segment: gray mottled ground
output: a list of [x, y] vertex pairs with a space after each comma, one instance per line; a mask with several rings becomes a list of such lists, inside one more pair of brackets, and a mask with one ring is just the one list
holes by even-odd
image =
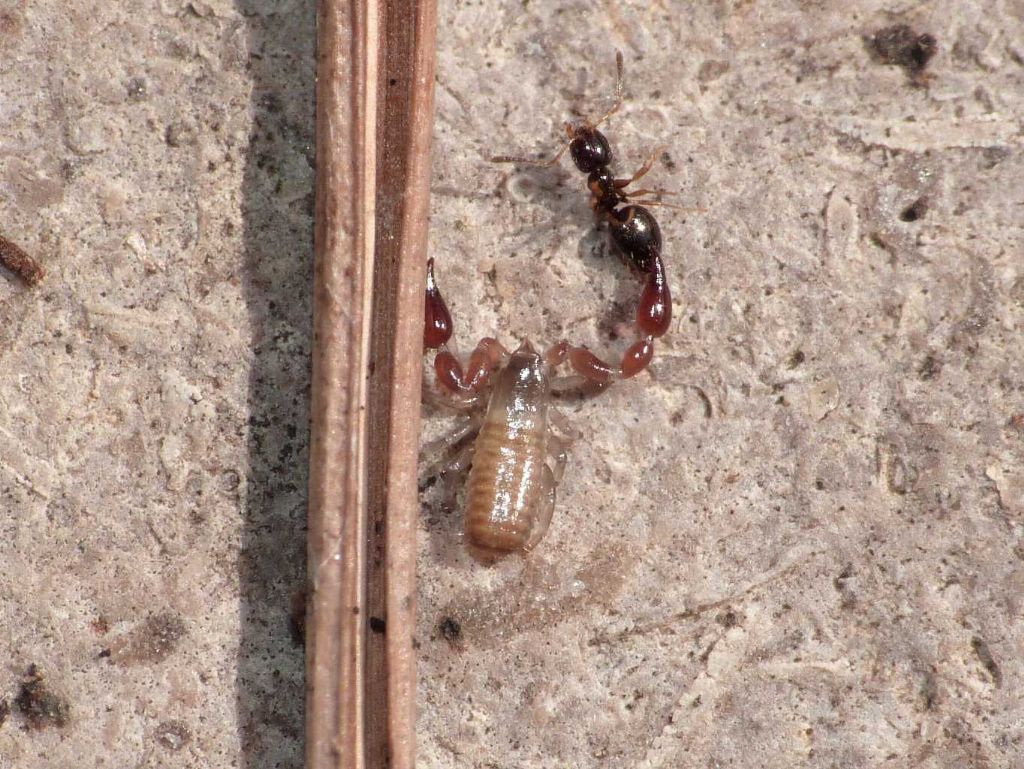
[[[445, 4], [442, 14], [432, 248], [465, 348], [484, 333], [549, 343], [563, 336], [609, 354], [622, 351], [639, 285], [617, 261], [592, 223], [581, 179], [567, 162], [548, 172], [492, 166], [482, 158], [497, 152], [553, 153], [563, 118], [602, 111], [611, 88], [615, 48], [625, 53], [628, 102], [606, 127], [625, 173], [660, 143], [668, 147], [648, 179], [704, 213], [659, 210], [678, 318], [648, 373], [593, 400], [560, 408], [579, 433], [551, 532], [535, 553], [486, 569], [463, 553], [448, 489], [425, 493], [421, 561], [420, 749], [424, 767], [460, 767], [1015, 767], [1024, 763], [1022, 590], [1024, 586], [1024, 199], [1021, 127], [1024, 114], [1024, 6], [1019, 3], [481, 3]], [[939, 51], [924, 70], [885, 64], [863, 38], [899, 22], [936, 38]], [[447, 422], [435, 415], [427, 427], [438, 434]]]
[[[1024, 500], [1024, 284], [1021, 122], [1024, 111], [1024, 7], [1019, 3], [499, 3], [442, 4], [432, 247], [466, 347], [483, 333], [547, 343], [563, 336], [610, 354], [623, 348], [639, 286], [608, 251], [571, 167], [528, 172], [487, 164], [492, 152], [553, 152], [562, 119], [606, 106], [615, 48], [625, 52], [628, 104], [607, 126], [625, 171], [661, 143], [668, 147], [649, 178], [703, 213], [660, 210], [678, 316], [650, 372], [593, 400], [559, 407], [579, 434], [550, 535], [533, 555], [486, 568], [464, 555], [446, 488], [426, 492], [420, 554], [420, 751], [422, 767], [1017, 767], [1024, 756], [1021, 613]], [[300, 767], [303, 652], [289, 621], [303, 572], [311, 244], [313, 11], [311, 3], [229, 0], [97, 3], [18, 0], [0, 7], [0, 230], [42, 259], [51, 274], [36, 291], [0, 274], [0, 767]], [[862, 37], [900, 22], [936, 36], [939, 53], [919, 74], [872, 58]], [[449, 422], [430, 414], [426, 431], [438, 435]]]
[[302, 751], [302, 649], [288, 628], [292, 597], [303, 581], [310, 314], [314, 14], [309, 3], [217, 0], [140, 2], [22, 2], [0, 4], [0, 230], [44, 261], [50, 275], [39, 289], [27, 290], [7, 272], [0, 276], [0, 698], [0, 767], [300, 767]]

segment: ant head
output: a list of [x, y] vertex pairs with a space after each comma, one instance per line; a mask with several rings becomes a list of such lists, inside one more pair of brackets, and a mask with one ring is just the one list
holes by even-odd
[[579, 125], [566, 124], [566, 130], [570, 140], [569, 150], [575, 164], [580, 171], [588, 174], [610, 164], [612, 155], [608, 141], [598, 129], [589, 123], [584, 123]]

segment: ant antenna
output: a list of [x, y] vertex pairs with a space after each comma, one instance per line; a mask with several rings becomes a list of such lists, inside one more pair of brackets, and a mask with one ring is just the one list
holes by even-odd
[[623, 56], [621, 50], [616, 50], [616, 71], [615, 102], [611, 109], [593, 124], [592, 127], [596, 128], [621, 109], [624, 99], [623, 93], [624, 69]]
[[489, 161], [495, 163], [512, 163], [520, 165], [526, 165], [545, 168], [557, 164], [561, 157], [570, 146], [570, 142], [566, 142], [556, 154], [550, 159], [545, 161], [541, 161], [524, 157], [503, 155], [489, 157]]

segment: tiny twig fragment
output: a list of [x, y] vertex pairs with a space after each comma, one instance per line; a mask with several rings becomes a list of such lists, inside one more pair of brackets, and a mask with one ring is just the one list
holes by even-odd
[[17, 245], [0, 234], [0, 264], [16, 274], [30, 286], [38, 285], [46, 276], [46, 271], [44, 267]]

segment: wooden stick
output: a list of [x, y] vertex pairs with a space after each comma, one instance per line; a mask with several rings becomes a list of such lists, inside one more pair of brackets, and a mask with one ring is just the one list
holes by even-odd
[[[387, 43], [379, 89], [378, 147], [381, 151], [378, 178], [377, 260], [374, 291], [374, 313], [384, 327], [374, 336], [373, 359], [377, 364], [371, 377], [371, 392], [380, 398], [379, 414], [388, 413], [388, 429], [371, 431], [371, 457], [388, 459], [371, 478], [369, 509], [375, 513], [371, 533], [373, 551], [384, 551], [385, 572], [379, 574], [377, 558], [370, 563], [368, 605], [375, 612], [385, 598], [386, 635], [371, 633], [367, 667], [371, 675], [370, 692], [386, 693], [387, 705], [372, 696], [368, 699], [367, 743], [371, 766], [415, 769], [415, 604], [416, 528], [420, 510], [417, 484], [425, 293], [435, 72], [436, 0], [388, 1], [384, 32]], [[386, 674], [387, 690], [371, 684], [382, 674]], [[385, 710], [387, 729], [377, 714]]]
[[309, 527], [310, 626], [307, 635], [307, 768], [312, 769], [413, 769], [415, 722], [414, 634], [416, 485], [425, 266], [433, 96], [435, 0], [321, 1], [319, 11], [315, 316]]
[[318, 19], [317, 158], [314, 293], [314, 342], [312, 384], [309, 511], [308, 515], [307, 700], [306, 765], [311, 769], [364, 768], [362, 740], [363, 704], [363, 621], [361, 617], [365, 566], [365, 452], [366, 372], [370, 329], [368, 276], [372, 275], [374, 216], [376, 59], [374, 25], [378, 14], [373, 4], [322, 1]]

